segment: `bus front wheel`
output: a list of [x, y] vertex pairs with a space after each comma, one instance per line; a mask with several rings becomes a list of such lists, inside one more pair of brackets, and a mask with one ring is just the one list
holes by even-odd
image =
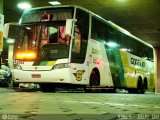
[[100, 92], [99, 88], [100, 82], [100, 78], [98, 70], [93, 70], [90, 75], [90, 80], [89, 78], [90, 82], [89, 80], [89, 86], [86, 86], [84, 90], [86, 91], [84, 92], [90, 92], [88, 93], [93, 92]]
[[42, 83], [44, 84], [39, 84], [40, 86], [41, 91], [44, 92], [54, 92], [55, 90], [55, 86], [52, 84], [46, 83]]
[[96, 87], [100, 85], [100, 81], [99, 74], [97, 72], [93, 71], [92, 70], [90, 77], [90, 86], [92, 87]]

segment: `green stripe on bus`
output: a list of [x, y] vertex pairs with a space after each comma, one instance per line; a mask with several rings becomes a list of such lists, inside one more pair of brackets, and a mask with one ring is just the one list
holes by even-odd
[[122, 87], [126, 87], [126, 83], [124, 75], [124, 69], [121, 56], [120, 51], [118, 49], [114, 49], [114, 53], [116, 61], [116, 63], [118, 74], [120, 81], [120, 86]]
[[106, 52], [109, 62], [111, 72], [112, 76], [112, 79], [115, 87], [125, 87], [126, 85], [126, 83], [124, 75], [124, 67], [122, 61], [121, 55], [119, 50], [117, 48], [113, 48], [106, 45], [105, 46]]
[[49, 61], [41, 61], [40, 64], [40, 66], [46, 66], [48, 62]]
[[33, 66], [53, 66], [54, 65], [56, 61], [44, 61], [38, 60], [39, 61], [35, 61], [33, 64]]

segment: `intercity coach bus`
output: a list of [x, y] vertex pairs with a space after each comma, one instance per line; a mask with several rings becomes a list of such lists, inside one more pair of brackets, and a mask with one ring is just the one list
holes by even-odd
[[13, 80], [17, 83], [38, 83], [43, 91], [47, 91], [58, 86], [84, 86], [87, 92], [87, 88], [94, 87], [94, 89], [105, 88], [113, 88], [126, 89], [130, 93], [134, 92], [143, 93], [148, 89], [154, 88], [154, 63], [153, 50], [152, 46], [134, 36], [126, 30], [111, 22], [106, 20], [90, 11], [84, 8], [77, 6], [67, 5], [69, 6], [54, 6], [35, 8], [25, 10], [19, 22], [15, 40], [13, 56]]

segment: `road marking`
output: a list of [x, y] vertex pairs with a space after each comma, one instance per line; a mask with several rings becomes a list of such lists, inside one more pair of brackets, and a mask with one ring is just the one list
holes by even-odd
[[153, 106], [152, 104], [146, 105], [130, 104], [116, 103], [108, 103], [110, 102], [103, 103], [99, 102], [85, 101], [62, 101], [64, 102], [73, 103], [77, 103], [88, 104], [92, 104], [105, 105], [119, 106], [123, 106], [134, 107], [139, 107], [148, 108], [152, 108], [155, 109], [153, 108], [160, 109], [160, 106]]
[[62, 102], [66, 102], [71, 103], [69, 102], [73, 103], [71, 102], [75, 103], [79, 103], [79, 101], [64, 101]]
[[97, 102], [81, 102], [79, 103], [90, 104], [99, 104], [103, 105], [103, 103]]
[[158, 108], [159, 110], [160, 106], [153, 106], [151, 103], [149, 107], [149, 105], [145, 105], [131, 104], [126, 104], [112, 103], [104, 103], [105, 106], [105, 104], [109, 105], [122, 106], [136, 107], [143, 107], [147, 108], [145, 107], [154, 108]]

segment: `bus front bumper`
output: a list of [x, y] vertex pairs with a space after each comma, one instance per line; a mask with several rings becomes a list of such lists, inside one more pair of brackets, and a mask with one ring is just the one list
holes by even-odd
[[47, 71], [25, 71], [17, 69], [14, 69], [13, 74], [13, 78], [16, 83], [71, 83], [70, 74], [70, 68], [62, 68], [64, 69], [59, 69]]

